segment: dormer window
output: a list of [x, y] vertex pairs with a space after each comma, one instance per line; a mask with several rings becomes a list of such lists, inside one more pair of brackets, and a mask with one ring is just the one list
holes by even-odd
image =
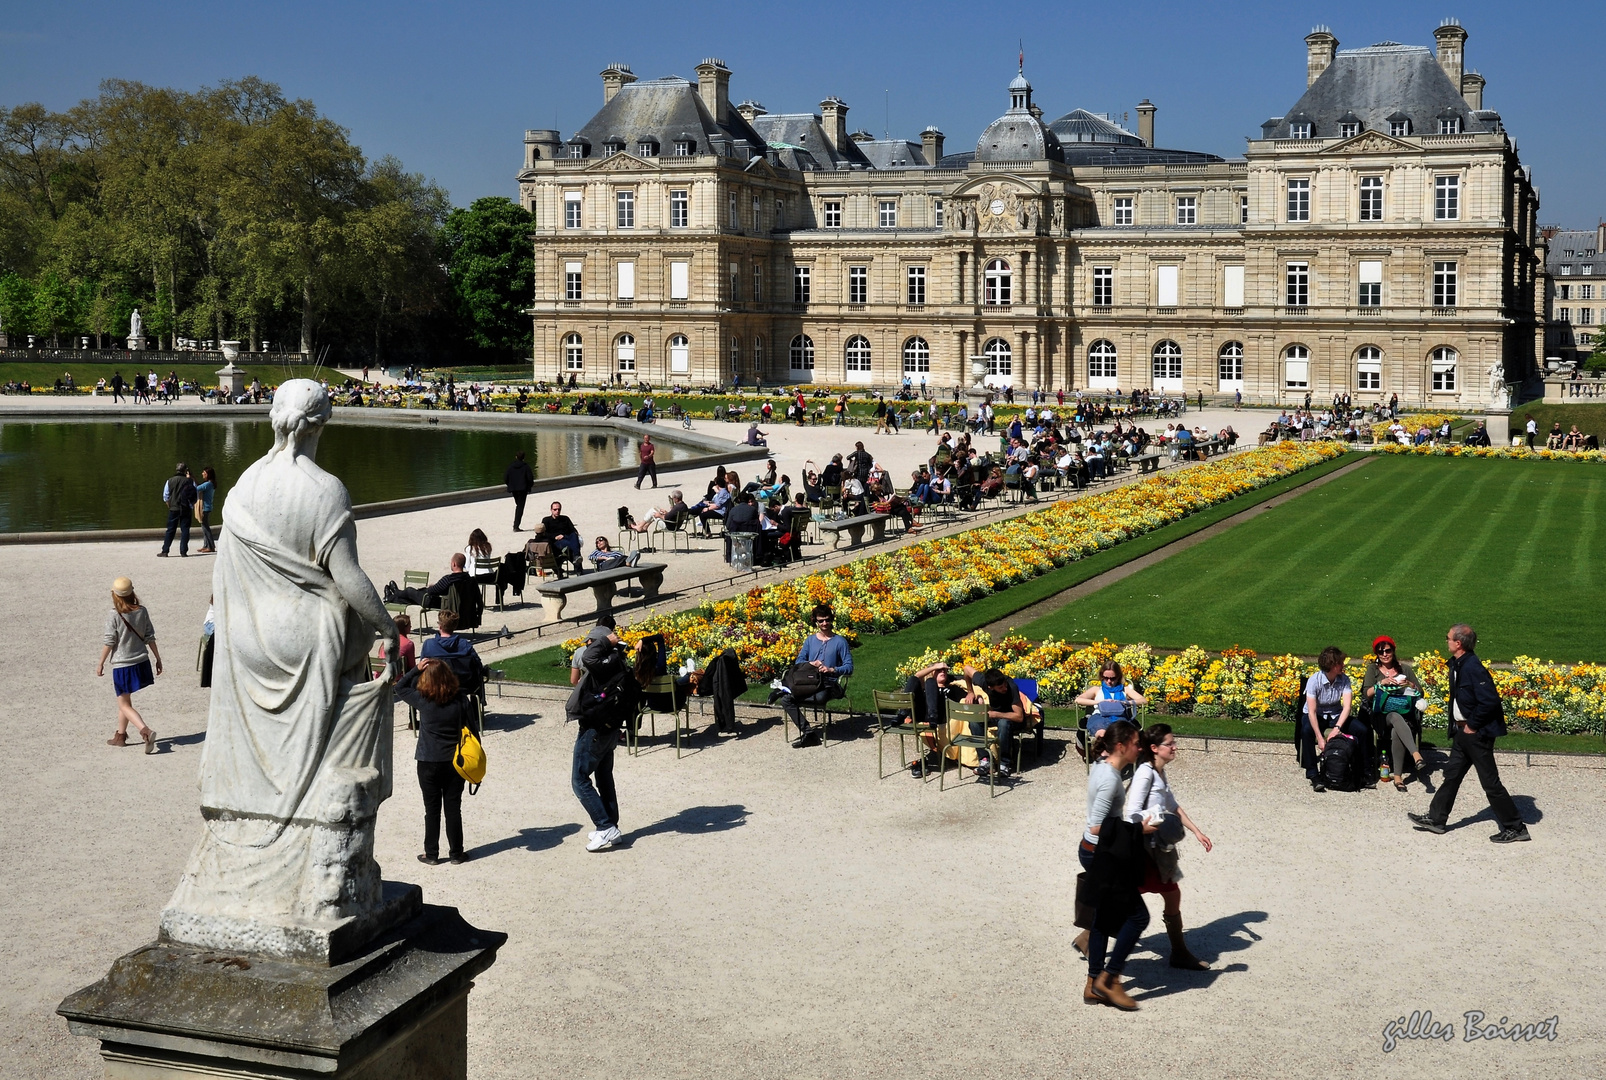
[[658, 152], [658, 143], [654, 140], [642, 140], [637, 143], [636, 148], [636, 155], [645, 158], [657, 156]]
[[1390, 121], [1390, 127], [1389, 132], [1392, 137], [1408, 137], [1411, 133], [1411, 123], [1409, 119], [1396, 119]]
[[1443, 135], [1451, 135], [1461, 133], [1461, 121], [1460, 117], [1443, 117], [1438, 120], [1438, 134]]
[[572, 159], [579, 159], [585, 157], [585, 148], [583, 144], [579, 143], [571, 143], [568, 148], [568, 156]]
[[675, 140], [675, 156], [692, 156], [695, 147], [693, 142], [689, 140]]
[[1312, 125], [1308, 122], [1295, 122], [1290, 125], [1290, 137], [1294, 139], [1310, 139], [1312, 136]]
[[603, 156], [606, 157], [612, 156], [623, 151], [624, 147], [622, 143], [610, 141], [603, 144]]
[[1357, 122], [1346, 122], [1340, 125], [1340, 133], [1342, 138], [1352, 138], [1358, 135], [1360, 131], [1360, 124]]

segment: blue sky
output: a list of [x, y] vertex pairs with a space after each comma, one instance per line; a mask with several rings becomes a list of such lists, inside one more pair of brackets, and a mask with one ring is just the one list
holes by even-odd
[[1077, 107], [1120, 115], [1146, 96], [1158, 105], [1157, 142], [1236, 157], [1264, 118], [1285, 113], [1305, 87], [1305, 36], [1316, 23], [1329, 24], [1345, 49], [1389, 39], [1428, 46], [1442, 17], [1453, 14], [1468, 31], [1467, 64], [1488, 78], [1484, 105], [1499, 110], [1541, 189], [1543, 221], [1586, 228], [1606, 214], [1606, 126], [1595, 80], [1606, 23], [1606, 3], [1397, 2], [1188, 4], [968, 3], [669, 4], [628, 2], [435, 4], [404, 0], [383, 4], [281, 2], [273, 4], [11, 0], [0, 20], [0, 104], [32, 101], [65, 109], [110, 76], [189, 88], [251, 73], [274, 81], [348, 127], [371, 158], [389, 153], [445, 185], [459, 204], [487, 194], [513, 195], [525, 127], [554, 127], [571, 134], [601, 105], [600, 69], [624, 61], [643, 79], [673, 73], [690, 79], [703, 56], [720, 56], [733, 71], [732, 97], [757, 99], [772, 111], [803, 111], [833, 93], [850, 103], [849, 125], [911, 138], [932, 122], [946, 132], [949, 148], [965, 147], [1004, 108], [1021, 38], [1037, 101], [1051, 117]]

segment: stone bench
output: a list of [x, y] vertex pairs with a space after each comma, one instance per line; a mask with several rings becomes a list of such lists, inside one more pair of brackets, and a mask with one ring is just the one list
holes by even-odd
[[633, 567], [627, 566], [609, 570], [595, 571], [554, 581], [547, 581], [538, 586], [536, 592], [553, 602], [546, 616], [548, 622], [562, 619], [569, 594], [588, 589], [595, 595], [597, 614], [610, 612], [619, 583], [639, 579], [646, 600], [657, 598], [667, 564], [653, 563], [642, 563]]
[[1135, 456], [1131, 460], [1137, 467], [1140, 473], [1158, 472], [1161, 466], [1161, 455], [1157, 453], [1148, 453]]
[[885, 536], [885, 523], [891, 518], [889, 514], [872, 513], [848, 518], [822, 521], [816, 523], [821, 532], [834, 534], [833, 548], [841, 548], [842, 533], [848, 533], [851, 545], [858, 545], [864, 543], [864, 533], [867, 526], [871, 532], [870, 541], [874, 543], [882, 541]]

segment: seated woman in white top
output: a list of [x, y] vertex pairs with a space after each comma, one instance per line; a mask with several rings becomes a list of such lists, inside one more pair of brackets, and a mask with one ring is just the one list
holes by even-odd
[[1180, 881], [1182, 874], [1177, 863], [1176, 843], [1188, 832], [1192, 832], [1208, 853], [1213, 843], [1195, 824], [1177, 802], [1165, 773], [1166, 766], [1174, 760], [1177, 752], [1176, 739], [1169, 724], [1153, 724], [1141, 733], [1137, 767], [1126, 797], [1124, 816], [1135, 823], [1156, 822], [1157, 830], [1149, 839], [1150, 869], [1140, 891], [1161, 894], [1164, 904], [1164, 921], [1171, 947], [1170, 967], [1204, 971], [1209, 966], [1191, 954], [1185, 943], [1180, 912]]
[[465, 557], [466, 569], [470, 576], [476, 578], [494, 578], [496, 572], [494, 568], [484, 564], [489, 563], [493, 550], [486, 534], [480, 529], [476, 528], [471, 533], [463, 553]]

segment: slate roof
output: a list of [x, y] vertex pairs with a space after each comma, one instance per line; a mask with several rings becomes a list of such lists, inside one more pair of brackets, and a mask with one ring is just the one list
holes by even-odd
[[783, 167], [806, 171], [831, 171], [841, 167], [869, 168], [873, 165], [861, 148], [865, 145], [849, 139], [841, 151], [832, 148], [826, 138], [819, 116], [813, 113], [793, 114], [777, 114], [756, 115], [752, 125], [763, 140], [778, 153], [780, 163]]
[[743, 147], [762, 154], [765, 141], [732, 106], [720, 118], [713, 117], [702, 101], [696, 84], [676, 76], [625, 84], [568, 142], [587, 140], [595, 157], [604, 143], [615, 140], [632, 154], [643, 137], [656, 138], [663, 154], [673, 154], [675, 141], [688, 140], [695, 143], [693, 154], [713, 153], [712, 140], [723, 137], [730, 142], [732, 156], [744, 156]]
[[1104, 143], [1134, 146], [1144, 146], [1141, 138], [1111, 121], [1108, 117], [1092, 113], [1084, 109], [1075, 109], [1052, 122], [1049, 127], [1058, 137], [1062, 145], [1068, 148], [1075, 143]]
[[898, 139], [858, 141], [856, 146], [869, 160], [875, 169], [929, 168], [924, 156], [924, 151], [921, 143]]
[[1388, 132], [1391, 115], [1410, 118], [1412, 135], [1436, 134], [1440, 116], [1459, 116], [1463, 133], [1498, 131], [1499, 117], [1491, 111], [1473, 112], [1429, 48], [1386, 42], [1371, 47], [1339, 51], [1330, 65], [1286, 114], [1263, 125], [1265, 139], [1290, 139], [1290, 122], [1296, 119], [1312, 124], [1312, 138], [1339, 138], [1341, 118], [1348, 112], [1359, 118], [1365, 130]]
[[[1560, 267], [1571, 266], [1570, 275], [1584, 275], [1583, 266], [1591, 266], [1590, 274], [1596, 276], [1606, 276], [1606, 258], [1597, 248], [1597, 230], [1560, 230], [1550, 238], [1546, 264], [1547, 271], [1553, 276], [1558, 276]], [[1585, 255], [1585, 251], [1594, 251], [1593, 256]]]

